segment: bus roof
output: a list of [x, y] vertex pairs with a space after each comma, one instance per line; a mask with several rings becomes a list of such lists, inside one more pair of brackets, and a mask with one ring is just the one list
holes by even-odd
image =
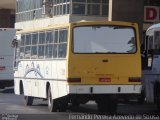
[[90, 24], [104, 24], [113, 25], [111, 24], [116, 25], [123, 25], [134, 26], [138, 24], [136, 23], [131, 22], [119, 21], [85, 21], [81, 20], [83, 21], [69, 22], [71, 23], [59, 24], [53, 24], [49, 26], [43, 27], [39, 28], [41, 27], [39, 27], [32, 29], [24, 29], [26, 30], [22, 29], [17, 30], [17, 34], [28, 33], [29, 32], [33, 32], [47, 30], [51, 29], [56, 28], [67, 26], [70, 24], [79, 25], [83, 25], [87, 24], [85, 25]]
[[115, 24], [119, 24], [117, 25], [124, 24], [124, 25], [129, 24], [129, 25], [138, 24], [133, 22], [119, 21], [88, 21], [82, 20], [80, 21], [74, 22], [71, 24], [78, 24], [83, 23], [81, 24], [86, 23], [92, 23], [90, 24], [96, 23], [94, 24], [98, 23], [102, 23]]
[[151, 26], [146, 30], [148, 31], [152, 29], [159, 28], [160, 28], [160, 23], [156, 24], [155, 24]]

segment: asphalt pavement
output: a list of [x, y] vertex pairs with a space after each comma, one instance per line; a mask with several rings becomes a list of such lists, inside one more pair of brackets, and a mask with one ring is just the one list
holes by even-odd
[[14, 94], [14, 92], [13, 88], [6, 88], [8, 89], [0, 90], [0, 119], [3, 120], [74, 120], [78, 120], [83, 119], [83, 120], [87, 119], [94, 120], [115, 119], [124, 119], [124, 117], [130, 118], [145, 119], [152, 119], [150, 118], [156, 119], [154, 120], [160, 119], [159, 115], [160, 113], [157, 109], [155, 105], [151, 104], [146, 104], [146, 103], [142, 105], [138, 104], [136, 101], [132, 101], [127, 103], [119, 103], [118, 106], [117, 113], [114, 115], [102, 114], [98, 112], [97, 107], [97, 106], [94, 101], [91, 101], [84, 105], [80, 105], [80, 107], [75, 109], [70, 104], [66, 112], [61, 113], [59, 112], [54, 112], [52, 113], [48, 112], [47, 106], [47, 102], [40, 99], [35, 99], [33, 105], [31, 106], [24, 106], [24, 100], [22, 95], [19, 96]]

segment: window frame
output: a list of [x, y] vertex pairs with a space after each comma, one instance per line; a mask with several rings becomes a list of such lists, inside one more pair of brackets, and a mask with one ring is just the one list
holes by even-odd
[[[25, 37], [25, 41], [26, 43], [26, 36], [29, 35], [31, 36], [31, 43], [26, 45], [25, 43], [23, 47], [21, 44], [19, 48], [24, 47], [24, 56], [19, 59], [24, 60], [38, 60], [55, 59], [66, 59], [67, 55], [68, 39], [68, 34], [69, 30], [68, 27], [64, 27], [64, 28], [53, 29], [41, 31], [28, 33], [21, 34], [21, 38], [23, 34]], [[59, 48], [61, 44], [66, 44], [65, 53], [65, 57], [61, 57], [61, 55], [59, 58], [60, 51], [59, 53]], [[52, 54], [51, 52], [52, 56], [51, 57], [47, 57], [45, 56], [49, 54], [49, 52], [46, 53], [46, 49], [47, 45], [52, 45]], [[51, 43], [47, 43], [47, 32], [51, 32], [52, 36], [52, 40], [53, 39]], [[60, 42], [60, 31], [64, 31], [64, 30], [68, 33], [66, 34], [61, 38], [66, 39], [65, 42], [63, 39], [62, 41], [64, 42]], [[32, 44], [33, 39], [33, 35], [35, 34], [38, 34], [37, 44]], [[37, 48], [37, 52], [36, 57], [33, 57], [32, 52], [32, 47], [33, 47], [36, 46]], [[40, 43], [41, 40], [40, 39], [40, 34], [44, 34], [44, 37], [42, 39], [45, 38], [45, 40], [42, 40], [44, 41]], [[42, 45], [43, 47], [43, 55], [40, 55], [40, 50], [39, 50]], [[26, 54], [27, 52], [26, 50], [28, 49], [29, 47], [29, 52], [30, 53]], [[55, 32], [57, 32], [57, 40], [55, 40], [56, 38]], [[56, 46], [56, 48], [53, 47]], [[19, 56], [20, 58], [20, 55]]]
[[[101, 17], [106, 16], [108, 16], [109, 10], [109, 4], [109, 0], [105, 0], [108, 2], [104, 3], [103, 0], [98, 0], [101, 2], [94, 2], [96, 3], [92, 2], [89, 2], [89, 0], [85, 0], [85, 2], [79, 2], [75, 1], [77, 2], [72, 1], [71, 4], [72, 5], [71, 8], [71, 14], [75, 15], [79, 15], [92, 16], [103, 16]], [[72, 4], [85, 4], [85, 14], [75, 14], [73, 11], [73, 7], [74, 5]], [[100, 5], [99, 10], [100, 8], [99, 13], [98, 15], [88, 14], [89, 12], [89, 5], [99, 5], [99, 7]], [[103, 6], [106, 6], [104, 5], [108, 6], [108, 7], [106, 9], [107, 12], [107, 9], [108, 8], [108, 11], [106, 15], [103, 15]]]
[[[80, 26], [82, 25], [79, 26], [79, 25], [72, 27], [72, 38], [71, 42], [72, 40], [71, 45], [72, 50], [71, 50], [73, 54], [136, 54], [138, 50], [138, 49], [137, 45], [138, 47], [137, 42], [137, 36], [136, 29], [135, 28], [131, 26], [117, 25], [113, 25], [99, 24], [99, 26], [114, 26], [127, 27], [125, 28], [129, 27], [127, 28], [132, 28], [134, 32], [135, 38], [135, 43], [136, 47], [135, 45], [136, 49], [135, 52], [131, 53], [98, 53], [100, 52], [96, 53], [85, 53], [75, 52], [74, 49], [74, 28], [79, 27], [94, 26], [94, 25], [86, 25]], [[95, 27], [96, 26], [98, 25], [95, 25]]]
[[[45, 38], [46, 32], [45, 31], [42, 31], [38, 32], [39, 39], [38, 40], [38, 59], [44, 59], [45, 57], [45, 49], [46, 37]], [[43, 56], [41, 55], [40, 57], [39, 52], [39, 46], [43, 46], [44, 51], [43, 52]], [[41, 33], [44, 34], [44, 38], [42, 39], [44, 39], [42, 43], [40, 43], [40, 35]]]

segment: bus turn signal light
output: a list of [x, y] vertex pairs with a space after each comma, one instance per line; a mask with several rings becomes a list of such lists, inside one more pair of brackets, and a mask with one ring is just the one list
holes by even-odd
[[129, 77], [129, 82], [141, 82], [141, 81], [140, 77]]
[[81, 82], [81, 78], [69, 78], [68, 77], [67, 82]]

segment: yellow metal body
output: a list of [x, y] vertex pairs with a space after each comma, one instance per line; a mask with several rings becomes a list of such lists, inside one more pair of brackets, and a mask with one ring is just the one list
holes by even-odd
[[[129, 82], [129, 78], [140, 78], [141, 76], [141, 61], [139, 36], [138, 27], [136, 23], [121, 22], [115, 21], [117, 22], [83, 22], [75, 23], [71, 24], [70, 29], [69, 41], [68, 46], [68, 53], [67, 60], [68, 58], [67, 78], [80, 78], [82, 82], [72, 82], [68, 84], [88, 85], [110, 84], [111, 85], [126, 85], [141, 84], [141, 82]], [[72, 37], [73, 27], [78, 26], [82, 26], [85, 25], [118, 25], [132, 27], [135, 29], [136, 35], [136, 39], [137, 49], [136, 53], [132, 54], [82, 54], [74, 54], [72, 48], [73, 47], [72, 42], [73, 44]], [[101, 82], [99, 81], [100, 78], [109, 79], [108, 83], [107, 81]], [[108, 62], [102, 62], [106, 60]]]

